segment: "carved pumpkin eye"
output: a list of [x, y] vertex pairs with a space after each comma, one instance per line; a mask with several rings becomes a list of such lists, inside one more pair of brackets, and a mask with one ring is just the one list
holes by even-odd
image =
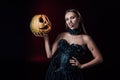
[[44, 22], [42, 17], [40, 17], [39, 20], [39, 22], [43, 23]]
[[50, 21], [45, 17], [46, 20], [45, 22], [46, 24], [46, 21], [48, 22]]

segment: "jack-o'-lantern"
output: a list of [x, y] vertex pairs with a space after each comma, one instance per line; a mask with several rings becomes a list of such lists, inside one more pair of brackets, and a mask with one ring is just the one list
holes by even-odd
[[33, 17], [30, 24], [30, 28], [32, 32], [35, 36], [39, 36], [44, 33], [47, 33], [51, 31], [51, 27], [52, 27], [51, 23], [48, 17], [44, 14], [40, 14], [33, 16]]

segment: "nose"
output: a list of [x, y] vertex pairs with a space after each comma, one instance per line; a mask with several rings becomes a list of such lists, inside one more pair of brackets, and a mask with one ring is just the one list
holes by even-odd
[[69, 19], [69, 23], [73, 22], [71, 21], [73, 20]]

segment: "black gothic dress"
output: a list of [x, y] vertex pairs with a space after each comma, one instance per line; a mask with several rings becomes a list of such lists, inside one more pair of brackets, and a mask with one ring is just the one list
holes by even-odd
[[79, 61], [81, 57], [84, 50], [84, 49], [81, 45], [75, 44], [69, 44], [65, 39], [61, 39], [58, 44], [58, 47], [57, 54], [53, 57], [51, 62], [48, 68], [46, 75], [45, 80], [83, 80], [83, 77], [81, 73], [81, 69], [75, 66], [71, 66], [70, 62], [69, 64], [69, 59], [70, 59], [74, 56]]

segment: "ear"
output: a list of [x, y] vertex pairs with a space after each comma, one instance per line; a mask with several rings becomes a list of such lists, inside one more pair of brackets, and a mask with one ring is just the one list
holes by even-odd
[[78, 18], [78, 22], [82, 21], [81, 20], [79, 16]]

